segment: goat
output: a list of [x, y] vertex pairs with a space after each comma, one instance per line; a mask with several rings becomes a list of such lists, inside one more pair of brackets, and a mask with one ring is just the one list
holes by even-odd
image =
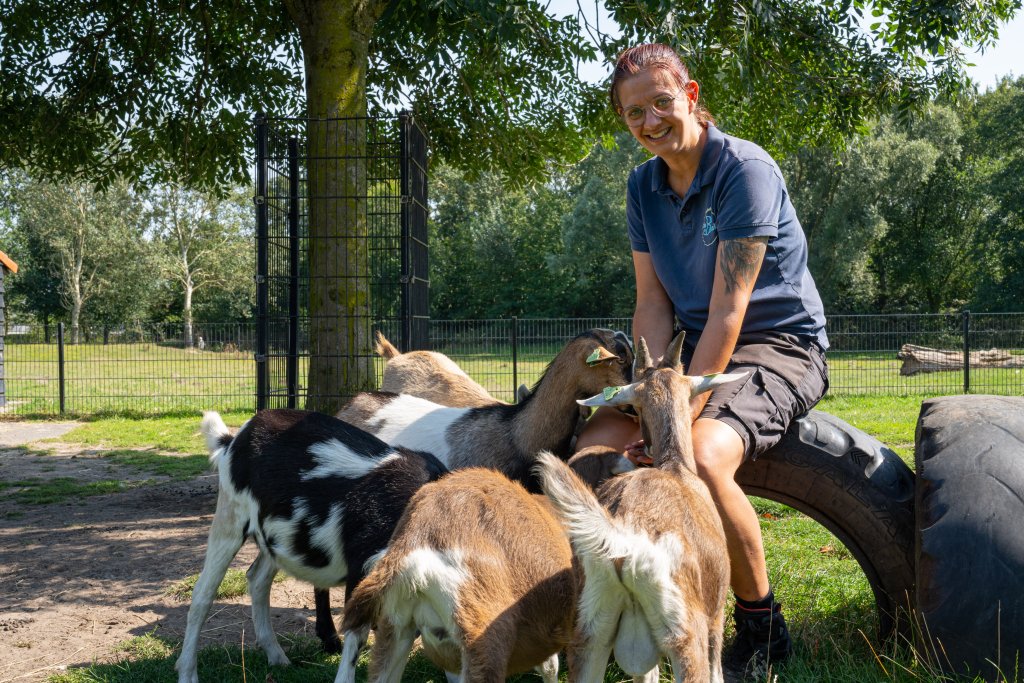
[[[382, 391], [408, 394], [451, 407], [478, 407], [502, 403], [491, 396], [486, 389], [476, 382], [446, 355], [437, 352], [420, 350], [401, 353], [381, 332], [377, 330], [375, 352], [386, 360], [381, 386]], [[329, 588], [314, 588], [314, 600], [316, 616], [315, 631], [326, 652], [341, 652], [341, 641], [331, 614]]]
[[[446, 671], [448, 679], [469, 682], [504, 681], [507, 675], [537, 668], [547, 683], [557, 682], [558, 652], [569, 643], [572, 633], [576, 587], [570, 545], [549, 501], [540, 494], [529, 495], [523, 486], [490, 469], [469, 467], [423, 487], [411, 501], [384, 554], [354, 592], [346, 606], [342, 629], [347, 633], [365, 633], [371, 624], [376, 624], [370, 679], [378, 682], [399, 681], [415, 636], [419, 633], [426, 656]], [[632, 469], [632, 464], [612, 449], [592, 448], [575, 455], [568, 465], [589, 484], [595, 485], [618, 472]], [[335, 683], [354, 682], [354, 659], [344, 658]]]
[[217, 589], [229, 565], [246, 539], [253, 538], [261, 550], [247, 573], [257, 642], [265, 650], [270, 664], [288, 665], [288, 659], [273, 633], [269, 616], [270, 583], [279, 568], [319, 588], [345, 583], [348, 595], [362, 577], [367, 561], [385, 547], [407, 503], [418, 489], [447, 471], [433, 455], [390, 446], [362, 430], [327, 415], [282, 409], [257, 412], [234, 436], [217, 413], [206, 412], [201, 427], [219, 479], [219, 493], [203, 568], [193, 592], [181, 654], [176, 663], [179, 683], [198, 683], [197, 651], [200, 632]]
[[621, 389], [612, 388], [584, 402], [589, 405], [634, 406], [639, 414], [642, 433], [655, 464], [612, 479], [598, 489], [596, 497], [558, 458], [544, 453], [536, 466], [544, 489], [567, 528], [583, 579], [574, 638], [569, 650], [570, 681], [600, 681], [612, 650], [618, 665], [636, 681], [657, 682], [660, 656], [669, 657], [676, 680], [723, 682], [721, 659], [725, 603], [729, 577], [728, 556], [722, 523], [706, 485], [695, 473], [689, 401], [692, 396], [744, 376], [740, 374], [687, 377], [682, 374], [680, 358], [683, 334], [673, 340], [660, 367], [654, 370], [643, 338], [637, 352], [638, 381]]
[[432, 351], [413, 351], [402, 353], [378, 331], [376, 335], [375, 351], [386, 360], [380, 391], [412, 395], [450, 407], [463, 407], [470, 408], [500, 403], [486, 389], [471, 378], [453, 361], [446, 355]]
[[409, 395], [372, 392], [359, 394], [337, 414], [340, 419], [360, 427], [389, 443], [431, 452], [450, 469], [474, 466], [486, 466], [497, 470], [535, 490], [539, 490], [530, 469], [539, 451], [546, 450], [567, 458], [580, 414], [576, 401], [600, 391], [603, 387], [627, 384], [630, 379], [633, 354], [623, 333], [597, 329], [583, 333], [572, 339], [552, 361], [527, 398], [516, 405], [497, 404], [475, 408], [452, 408]]
[[[381, 390], [428, 400], [439, 407], [460, 408], [505, 406], [500, 415], [518, 411], [495, 399], [481, 386], [474, 381], [444, 354], [428, 351], [411, 351], [403, 354], [378, 331], [376, 337], [376, 352], [387, 360]], [[577, 397], [587, 396], [598, 390], [593, 386], [603, 381], [613, 384], [625, 383], [630, 377], [613, 373], [609, 375], [605, 371], [632, 362], [627, 339], [620, 333], [601, 331], [590, 344], [591, 336], [587, 336], [582, 350], [593, 356], [596, 351], [601, 360], [592, 361], [589, 367], [582, 361], [578, 369], [588, 375], [597, 375]], [[341, 641], [331, 614], [329, 588], [314, 588], [316, 620], [315, 632], [327, 652], [342, 651]], [[564, 403], [576, 411], [572, 435], [566, 451], [570, 451], [576, 435], [585, 423], [590, 409], [575, 404], [571, 395]], [[358, 399], [337, 414], [339, 418], [365, 429], [370, 425], [357, 414]], [[521, 405], [531, 393], [521, 386], [517, 393]], [[479, 455], [473, 453], [467, 464], [492, 464], [486, 459], [478, 462]], [[600, 345], [602, 342], [614, 348], [623, 358], [618, 359]], [[529, 469], [529, 462], [518, 468], [520, 477]], [[554, 372], [561, 377], [566, 372]], [[566, 364], [563, 357], [560, 367]], [[508, 438], [502, 434], [497, 438]]]

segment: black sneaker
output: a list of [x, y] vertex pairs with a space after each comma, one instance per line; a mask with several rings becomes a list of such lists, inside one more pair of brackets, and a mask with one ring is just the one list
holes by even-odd
[[757, 609], [746, 609], [737, 604], [734, 610], [734, 617], [736, 625], [736, 636], [728, 650], [723, 654], [723, 669], [727, 683], [746, 681], [765, 680], [769, 667], [788, 659], [791, 654], [792, 646], [786, 623], [781, 611], [781, 604], [773, 602], [771, 608]]

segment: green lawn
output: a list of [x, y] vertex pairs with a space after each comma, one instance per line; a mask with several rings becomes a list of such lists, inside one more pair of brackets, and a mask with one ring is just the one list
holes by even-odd
[[[867, 582], [851, 554], [826, 530], [802, 514], [771, 501], [754, 499], [765, 538], [770, 572], [796, 638], [795, 659], [772, 680], [779, 682], [807, 683], [823, 681], [858, 683], [878, 681], [938, 683], [943, 680], [904, 643], [878, 643], [873, 598]], [[228, 648], [212, 648], [202, 653], [198, 670], [203, 681], [290, 681], [298, 683], [334, 680], [338, 658], [323, 655], [312, 640], [292, 639], [283, 633], [282, 640], [294, 664], [291, 668], [268, 667], [264, 656], [247, 641]], [[159, 444], [161, 448], [195, 454], [204, 452], [196, 429], [199, 416], [169, 417], [144, 420], [98, 419], [62, 437], [64, 441], [127, 449]], [[873, 434], [911, 461], [914, 428], [921, 401], [920, 397], [829, 396], [819, 407]], [[155, 633], [124, 643], [119, 662], [72, 670], [49, 679], [60, 683], [175, 681], [173, 669], [177, 645]], [[445, 681], [443, 674], [420, 655], [413, 656], [403, 680], [419, 683]], [[612, 665], [605, 681], [620, 681], [626, 678]], [[239, 424], [248, 415], [243, 412], [227, 416], [229, 424]], [[195, 577], [182, 577], [182, 582], [167, 589], [181, 591]], [[539, 680], [537, 676], [527, 675], [518, 680]], [[364, 654], [361, 671], [365, 676], [366, 658]], [[1014, 674], [1003, 681], [1019, 681]]]

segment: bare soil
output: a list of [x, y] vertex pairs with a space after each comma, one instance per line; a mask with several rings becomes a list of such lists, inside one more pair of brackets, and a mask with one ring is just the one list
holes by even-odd
[[[183, 636], [188, 604], [165, 594], [174, 583], [200, 571], [216, 498], [216, 476], [210, 473], [188, 481], [167, 481], [114, 465], [95, 450], [58, 444], [26, 444], [27, 450], [0, 446], [0, 481], [69, 476], [84, 482], [117, 478], [138, 485], [121, 492], [46, 505], [23, 504], [0, 495], [0, 683], [42, 681], [64, 669], [114, 659], [117, 646], [132, 637], [151, 633], [177, 640]], [[291, 578], [274, 584], [271, 601], [275, 632], [313, 635], [313, 595], [310, 587]], [[202, 645], [252, 643], [253, 635], [247, 596], [216, 602], [204, 629]], [[232, 566], [245, 569], [255, 557], [255, 545], [245, 544]], [[48, 455], [35, 454], [36, 447], [55, 451]]]

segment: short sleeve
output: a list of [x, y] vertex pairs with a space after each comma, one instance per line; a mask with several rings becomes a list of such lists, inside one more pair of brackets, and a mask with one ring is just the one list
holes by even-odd
[[632, 250], [637, 252], [650, 253], [640, 204], [637, 173], [635, 168], [629, 175], [627, 185], [626, 210], [628, 233]]
[[780, 214], [785, 198], [785, 188], [781, 175], [773, 162], [761, 159], [747, 159], [736, 164], [720, 187], [717, 200], [718, 210], [716, 220], [719, 239], [726, 240], [750, 237], [777, 237]]

